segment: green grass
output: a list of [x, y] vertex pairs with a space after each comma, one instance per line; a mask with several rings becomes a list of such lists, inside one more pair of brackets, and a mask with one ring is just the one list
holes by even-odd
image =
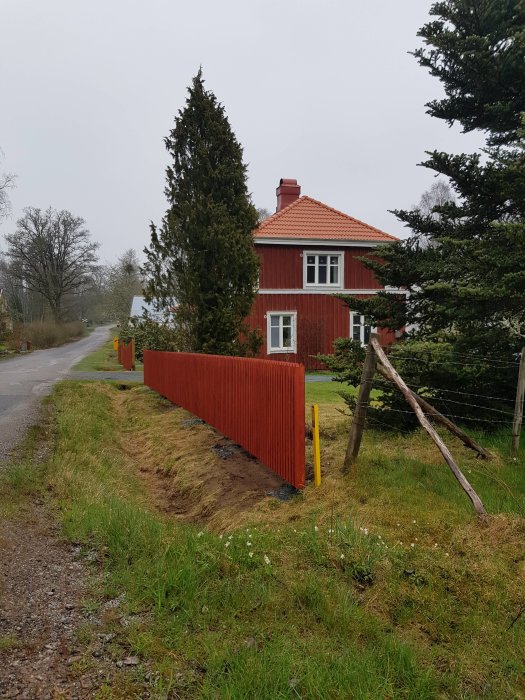
[[[154, 697], [258, 699], [292, 698], [382, 700], [386, 698], [422, 700], [444, 698], [496, 700], [523, 696], [524, 619], [507, 629], [523, 602], [525, 470], [500, 454], [492, 465], [483, 465], [462, 450], [460, 462], [494, 516], [488, 528], [481, 527], [449, 471], [433, 453], [424, 434], [392, 436], [367, 431], [358, 467], [344, 480], [339, 470], [347, 432], [346, 419], [338, 413], [323, 440], [323, 485], [285, 503], [274, 500], [246, 515], [245, 524], [219, 532], [173, 520], [156, 510], [125, 449], [132, 428], [142, 441], [160, 438], [174, 413], [142, 386], [120, 393], [116, 385], [69, 382], [58, 385], [52, 398], [56, 411], [56, 446], [40, 478], [59, 507], [66, 536], [102, 553], [105, 584], [86, 599], [94, 610], [99, 600], [125, 594], [124, 612], [133, 622], [124, 628], [114, 621], [115, 644], [146, 661], [160, 674], [150, 689]], [[9, 490], [27, 493], [27, 481], [11, 477]], [[146, 436], [146, 426], [159, 421], [159, 435]], [[333, 384], [309, 384], [306, 390], [325, 391]], [[123, 408], [123, 396], [134, 398]]]
[[[110, 339], [99, 348], [84, 358], [73, 367], [74, 371], [120, 371], [124, 368], [118, 362], [117, 357], [117, 353], [113, 348], [113, 334]], [[142, 363], [137, 361], [136, 366], [136, 370], [142, 371], [143, 367]]]
[[[329, 381], [331, 382], [307, 382], [305, 385], [305, 394], [307, 403], [338, 403], [343, 404], [344, 402], [340, 392], [344, 389], [340, 383]], [[348, 387], [345, 385], [344, 391], [354, 391], [353, 387]]]
[[[327, 382], [305, 382], [305, 397], [307, 403], [332, 404], [344, 404], [344, 400], [342, 394], [357, 396], [359, 387], [353, 387], [346, 384], [342, 384], [338, 382], [331, 381]], [[373, 389], [371, 393], [372, 400], [376, 399], [381, 395], [380, 391]]]

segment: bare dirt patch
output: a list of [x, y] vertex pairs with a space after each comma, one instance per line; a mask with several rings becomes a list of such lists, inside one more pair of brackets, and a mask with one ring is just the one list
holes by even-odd
[[188, 522], [205, 522], [217, 529], [232, 528], [245, 522], [247, 516], [258, 511], [285, 483], [281, 478], [211, 427], [196, 420], [186, 411], [170, 404], [141, 387], [129, 392], [113, 392], [116, 413], [123, 416], [129, 427], [124, 433], [121, 446], [131, 467], [142, 480], [156, 507], [170, 516]]

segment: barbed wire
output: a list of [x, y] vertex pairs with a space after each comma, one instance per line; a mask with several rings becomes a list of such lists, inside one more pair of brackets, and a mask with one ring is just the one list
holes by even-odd
[[[405, 382], [409, 388], [413, 390], [418, 389], [427, 389], [428, 391], [452, 393], [458, 395], [465, 395], [497, 401], [507, 402], [512, 404], [516, 403], [514, 398], [493, 396], [471, 392], [456, 390], [434, 387], [432, 387], [427, 384], [421, 385]], [[360, 382], [360, 384], [372, 384], [378, 380], [376, 379], [366, 380]], [[387, 381], [389, 386], [393, 386], [393, 384], [385, 378], [381, 377], [382, 380]], [[436, 397], [421, 397], [431, 399]], [[376, 390], [381, 391], [380, 386]], [[337, 382], [343, 384], [348, 382]], [[447, 400], [445, 397], [443, 400]]]
[[437, 360], [433, 358], [421, 358], [410, 355], [404, 355], [396, 353], [389, 356], [390, 361], [401, 360], [435, 365], [446, 366], [455, 365], [463, 367], [482, 367], [496, 369], [506, 369], [518, 367], [520, 363], [516, 362], [510, 362], [498, 365], [481, 361], [479, 362], [468, 362], [449, 360]]

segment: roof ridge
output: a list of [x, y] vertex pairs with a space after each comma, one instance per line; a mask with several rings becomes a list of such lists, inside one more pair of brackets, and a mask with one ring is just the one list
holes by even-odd
[[398, 240], [398, 238], [392, 235], [385, 232], [384, 231], [365, 222], [330, 206], [321, 201], [306, 195], [300, 199], [307, 199], [324, 208], [334, 213], [352, 221], [362, 225], [369, 229], [373, 230], [394, 240]]

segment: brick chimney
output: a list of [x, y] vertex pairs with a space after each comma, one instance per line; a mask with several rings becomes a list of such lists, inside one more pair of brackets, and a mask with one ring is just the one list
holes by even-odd
[[285, 179], [281, 178], [279, 186], [276, 190], [277, 200], [277, 205], [276, 212], [279, 212], [300, 197], [301, 188], [297, 183], [297, 179]]

